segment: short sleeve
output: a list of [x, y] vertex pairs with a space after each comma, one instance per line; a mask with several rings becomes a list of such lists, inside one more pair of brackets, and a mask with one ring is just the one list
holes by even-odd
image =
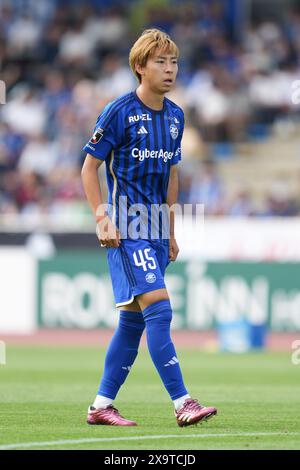
[[178, 164], [181, 159], [182, 152], [181, 151], [181, 146], [182, 138], [184, 130], [184, 117], [183, 112], [180, 121], [180, 128], [177, 139], [176, 140], [176, 148], [173, 159], [171, 161], [171, 165], [173, 165]]
[[119, 143], [118, 122], [118, 118], [117, 113], [111, 114], [110, 110], [106, 107], [100, 115], [97, 120], [92, 137], [83, 148], [83, 150], [95, 157], [101, 160], [105, 160], [109, 158], [112, 150], [117, 147]]

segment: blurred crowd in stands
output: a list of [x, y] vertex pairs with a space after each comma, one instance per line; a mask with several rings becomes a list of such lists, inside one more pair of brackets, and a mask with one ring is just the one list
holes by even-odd
[[186, 126], [183, 145], [184, 165], [181, 164], [180, 203], [204, 203], [207, 215], [253, 216], [300, 215], [300, 199], [292, 198], [281, 189], [270, 190], [263, 208], [257, 209], [247, 188], [242, 189], [233, 200], [228, 198], [218, 171], [218, 160], [226, 158], [234, 158], [236, 144], [267, 138], [273, 125], [299, 119], [299, 109], [291, 103], [291, 83], [299, 77], [300, 59], [300, 10], [290, 9], [282, 19], [281, 23], [269, 20], [240, 23], [240, 28], [234, 27], [230, 15], [225, 15], [223, 1], [206, 0], [195, 2], [163, 1], [164, 6], [154, 7], [159, 2], [115, 1], [2, 0], [0, 4], [0, 79], [6, 83], [7, 103], [0, 106], [0, 213], [13, 217], [16, 213], [27, 219], [66, 214], [70, 217], [76, 217], [89, 212], [82, 189], [80, 171], [84, 156], [81, 148], [90, 137], [97, 117], [107, 102], [121, 94], [134, 89], [138, 85], [128, 66], [128, 52], [133, 42], [144, 28], [156, 26], [169, 32], [181, 50], [180, 69], [177, 86], [168, 97], [184, 108], [186, 116]]

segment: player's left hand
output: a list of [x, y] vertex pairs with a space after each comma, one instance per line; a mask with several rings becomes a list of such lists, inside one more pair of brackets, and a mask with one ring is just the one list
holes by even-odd
[[169, 260], [171, 261], [175, 261], [178, 255], [179, 251], [179, 249], [175, 238], [173, 237], [170, 238], [169, 256]]

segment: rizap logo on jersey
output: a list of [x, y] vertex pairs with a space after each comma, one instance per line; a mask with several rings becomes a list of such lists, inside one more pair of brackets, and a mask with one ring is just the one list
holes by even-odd
[[174, 125], [176, 124], [171, 124], [170, 127], [170, 131], [171, 137], [175, 140], [178, 136], [178, 132], [179, 134], [178, 128]]
[[142, 121], [151, 121], [152, 119], [149, 114], [145, 113], [147, 114], [142, 114], [133, 116], [129, 116], [129, 123], [137, 122], [141, 120]]
[[157, 150], [151, 150], [147, 149], [141, 150], [135, 147], [132, 151], [132, 156], [139, 159], [139, 161], [143, 161], [148, 158], [162, 158], [164, 162], [167, 162], [170, 158], [171, 160], [175, 152], [171, 152], [163, 151], [163, 149]]
[[149, 283], [154, 283], [156, 280], [156, 275], [153, 273], [147, 273], [145, 277], [146, 281]]

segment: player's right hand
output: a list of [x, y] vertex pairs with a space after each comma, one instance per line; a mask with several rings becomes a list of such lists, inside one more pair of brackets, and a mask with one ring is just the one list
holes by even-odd
[[104, 216], [97, 219], [96, 232], [98, 238], [101, 246], [109, 248], [116, 247], [120, 246], [120, 235], [119, 231], [115, 226], [107, 215]]

